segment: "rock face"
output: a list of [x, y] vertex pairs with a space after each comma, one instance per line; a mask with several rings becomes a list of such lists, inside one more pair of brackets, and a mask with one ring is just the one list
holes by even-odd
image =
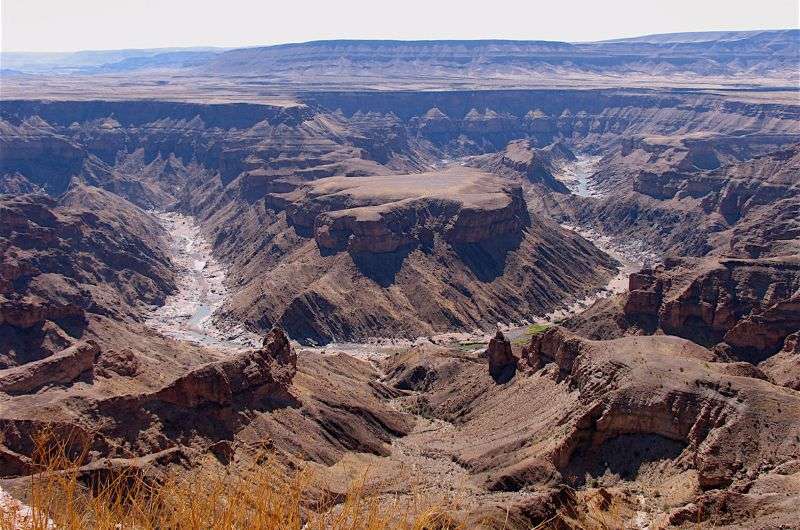
[[798, 303], [798, 294], [800, 287], [800, 263], [796, 258], [774, 259], [769, 260], [699, 259], [669, 259], [659, 268], [631, 275], [628, 295], [623, 310], [628, 321], [640, 323], [645, 329], [660, 329], [667, 333], [685, 337], [710, 346], [716, 345], [721, 352], [734, 357], [757, 362], [780, 350], [787, 336], [800, 328], [800, 313]]
[[[586, 341], [555, 328], [531, 340], [530, 350], [551, 353], [556, 361], [559, 376], [565, 376], [572, 387], [578, 389], [584, 404], [599, 397], [605, 403], [589, 413], [592, 418], [591, 444], [598, 445], [619, 435], [651, 433], [684, 443], [694, 454], [693, 460], [698, 472], [699, 485], [703, 488], [723, 487], [738, 479], [743, 480], [758, 468], [763, 457], [768, 456], [760, 449], [751, 449], [746, 441], [749, 436], [768, 436], [766, 430], [755, 428], [759, 416], [770, 423], [769, 432], [785, 429], [794, 430], [782, 415], [783, 407], [796, 407], [790, 403], [799, 399], [760, 379], [728, 377], [729, 370], [726, 363], [706, 375], [699, 369], [703, 360], [712, 358], [703, 349], [671, 337], [624, 338], [605, 343]], [[641, 392], [648, 379], [634, 361], [622, 361], [620, 356], [632, 353], [631, 348], [647, 351], [651, 361], [658, 360], [662, 373], [677, 368], [678, 381], [648, 397]], [[781, 405], [758, 411], [742, 412], [734, 398], [759, 400], [768, 395], [779, 400]], [[770, 458], [796, 459], [797, 449], [786, 444], [768, 450]], [[569, 442], [555, 455], [563, 467], [571, 457], [575, 448]], [[709, 386], [719, 389], [709, 395], [703, 389]], [[563, 352], [573, 352], [576, 348], [582, 351], [577, 357]], [[675, 356], [671, 362], [663, 358], [663, 354]]]
[[792, 389], [800, 391], [800, 332], [796, 332], [786, 337], [782, 350], [765, 361], [760, 364], [760, 368], [768, 375], [770, 379], [776, 383]]
[[547, 189], [561, 193], [568, 191], [565, 185], [556, 179], [555, 175], [564, 164], [575, 160], [575, 155], [562, 143], [555, 143], [543, 148], [536, 148], [534, 142], [530, 140], [515, 140], [508, 143], [504, 151], [474, 158], [469, 161], [470, 165], [511, 179], [544, 185]]
[[155, 399], [183, 407], [192, 408], [207, 404], [222, 406], [230, 406], [236, 397], [242, 394], [254, 394], [288, 387], [296, 371], [297, 357], [283, 331], [275, 327], [265, 338], [262, 348], [251, 352], [242, 353], [229, 360], [212, 363], [193, 369], [154, 394]]
[[[249, 459], [253, 453], [246, 448], [259, 446], [268, 439], [272, 450], [332, 465], [347, 451], [388, 455], [388, 441], [409, 431], [412, 421], [376, 397], [376, 372], [369, 364], [347, 356], [320, 355], [307, 351], [300, 362], [285, 333], [277, 328], [267, 333], [261, 348], [232, 355], [222, 354], [210, 362], [200, 363], [191, 356], [182, 360], [194, 364], [183, 368], [173, 362], [160, 364], [166, 380], [158, 385], [149, 362], [142, 362], [139, 370], [117, 386], [119, 377], [79, 378], [66, 390], [56, 382], [64, 383], [83, 366], [91, 370], [98, 349], [91, 343], [72, 348], [55, 357], [3, 372], [0, 377], [1, 390], [15, 395], [0, 394], [0, 429], [5, 435], [0, 447], [0, 477], [23, 476], [31, 472], [32, 436], [49, 424], [65, 437], [71, 432], [76, 443], [76, 454], [82, 454], [82, 448], [91, 448], [83, 467], [100, 470], [124, 461], [151, 461], [156, 467], [169, 464], [160, 460], [169, 452], [179, 452], [185, 466], [193, 458], [209, 451], [230, 460], [236, 455]], [[84, 425], [97, 426], [89, 432]], [[102, 365], [103, 353], [95, 364]], [[36, 394], [30, 394], [46, 381]], [[24, 379], [18, 374], [32, 374]]]
[[[417, 224], [412, 231], [398, 230], [388, 209], [378, 208], [380, 216], [370, 219], [364, 209], [358, 209], [359, 222], [338, 224], [326, 214], [319, 214], [315, 233], [305, 232], [295, 224], [279, 224], [276, 236], [247, 263], [241, 256], [246, 284], [225, 310], [226, 315], [257, 328], [278, 323], [299, 339], [320, 342], [361, 339], [376, 335], [409, 338], [452, 330], [493, 329], [499, 314], [512, 321], [555, 305], [556, 292], [593, 290], [605, 283], [613, 262], [576, 235], [540, 219], [530, 219], [524, 210], [506, 208], [515, 203], [513, 196], [498, 192], [499, 205], [482, 218], [469, 207], [453, 208], [451, 215], [442, 215], [435, 202], [424, 212], [430, 224]], [[267, 266], [266, 258], [273, 264], [277, 258], [283, 266]], [[508, 219], [506, 212], [520, 212]]]
[[[426, 378], [427, 384], [416, 387], [431, 416], [454, 424], [459, 436], [434, 432], [419, 440], [429, 455], [442, 453], [442, 460], [456, 460], [491, 503], [491, 492], [501, 492], [512, 500], [518, 490], [528, 496], [557, 491], [559, 487], [588, 488], [588, 482], [600, 481], [611, 490], [608, 496], [617, 498], [628, 484], [644, 490], [644, 494], [670, 487], [686, 492], [677, 504], [690, 506], [699, 492], [747, 491], [748, 483], [775, 480], [780, 468], [797, 464], [799, 454], [795, 436], [800, 435], [800, 396], [765, 380], [762, 374], [739, 363], [720, 362], [713, 352], [687, 340], [672, 336], [628, 337], [605, 341], [589, 341], [556, 326], [534, 336], [524, 349], [516, 375], [507, 384], [498, 386], [472, 354], [441, 350], [401, 354], [387, 361], [386, 371], [390, 382], [406, 381], [419, 365], [436, 376]], [[535, 524], [554, 516], [552, 509], [536, 516]], [[523, 507], [511, 501], [511, 515], [525, 513]], [[788, 516], [791, 512], [771, 498], [775, 510]], [[662, 507], [643, 508], [633, 500], [638, 510], [652, 510], [651, 519]]]
[[340, 251], [376, 253], [394, 252], [403, 247], [431, 245], [435, 236], [453, 244], [468, 244], [506, 237], [518, 237], [530, 222], [520, 189], [502, 184], [490, 175], [467, 169], [453, 169], [444, 172], [384, 177], [339, 177], [317, 181], [288, 208], [288, 222], [300, 230], [313, 230], [314, 238], [322, 251]]
[[513, 375], [516, 369], [517, 360], [512, 351], [511, 344], [509, 340], [498, 330], [495, 336], [490, 341], [486, 353], [489, 364], [489, 372], [494, 379], [506, 381]]
[[800, 252], [798, 214], [800, 210], [800, 149], [793, 136], [779, 137], [767, 136], [745, 142], [737, 138], [655, 139], [649, 141], [621, 141], [600, 162], [596, 174], [603, 175], [594, 183], [604, 190], [605, 196], [602, 200], [581, 202], [576, 210], [568, 214], [572, 222], [601, 226], [605, 232], [622, 238], [633, 237], [653, 242], [657, 249], [668, 254], [697, 256], [716, 255], [745, 258], [773, 257], [794, 255]]
[[559, 369], [559, 374], [562, 378], [568, 375], [574, 361], [581, 353], [585, 343], [581, 339], [559, 331], [554, 331], [540, 334], [522, 349], [522, 361], [534, 369], [544, 368], [547, 364], [554, 363]]
[[0, 325], [3, 337], [0, 341], [0, 368], [8, 368], [45, 357], [57, 350], [47, 348], [50, 343], [59, 350], [85, 329], [90, 315], [100, 315], [123, 321], [135, 321], [153, 304], [161, 303], [174, 288], [172, 266], [161, 246], [161, 229], [147, 214], [118, 196], [95, 188], [76, 186], [58, 202], [44, 195], [27, 195], [0, 199]]
[[20, 366], [0, 371], [0, 391], [10, 395], [33, 393], [44, 386], [69, 384], [81, 375], [92, 370], [96, 358], [99, 352], [99, 347], [94, 341], [87, 341], [72, 346], [50, 357]]

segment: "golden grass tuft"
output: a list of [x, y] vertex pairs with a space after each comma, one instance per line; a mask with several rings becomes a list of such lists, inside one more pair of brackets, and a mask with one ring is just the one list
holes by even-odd
[[215, 472], [199, 469], [155, 478], [137, 466], [111, 471], [79, 467], [86, 455], [68, 456], [67, 443], [54, 443], [51, 432], [35, 436], [35, 473], [30, 476], [26, 509], [12, 502], [0, 507], [0, 529], [5, 530], [82, 530], [86, 529], [109, 530], [137, 529], [212, 530], [439, 530], [464, 528], [438, 506], [404, 498], [389, 500], [370, 495], [365, 488], [366, 475], [355, 479], [342, 499], [321, 493], [308, 470], [289, 472], [272, 457], [261, 459], [245, 470]]

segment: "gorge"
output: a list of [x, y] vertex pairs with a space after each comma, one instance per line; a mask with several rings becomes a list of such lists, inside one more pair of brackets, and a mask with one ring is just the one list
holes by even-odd
[[440, 499], [450, 515], [470, 528], [603, 528], [664, 528], [790, 528], [799, 524], [800, 472], [800, 92], [793, 84], [800, 33], [789, 30], [689, 37], [678, 35], [584, 44], [520, 42], [429, 43], [336, 41], [213, 52], [181, 59], [151, 55], [59, 71], [18, 63], [19, 73], [3, 74], [0, 123], [0, 497], [26, 500], [28, 479], [37, 475], [34, 434], [47, 427], [86, 446], [75, 454], [82, 485], [122, 469], [140, 471], [157, 483], [195, 471], [227, 477], [260, 462], [265, 446], [282, 467], [315, 471], [332, 503], [308, 502], [303, 510], [336, 513], [347, 496], [346, 479], [370, 468], [364, 488], [380, 507], [399, 497]]

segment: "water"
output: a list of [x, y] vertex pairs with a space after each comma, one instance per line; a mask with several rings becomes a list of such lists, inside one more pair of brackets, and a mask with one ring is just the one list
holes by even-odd
[[555, 175], [556, 179], [560, 181], [574, 194], [583, 197], [600, 197], [601, 195], [591, 177], [596, 171], [598, 164], [602, 157], [589, 155], [576, 155], [576, 161], [565, 164], [557, 175]]
[[154, 214], [172, 239], [170, 249], [172, 262], [179, 270], [176, 283], [179, 290], [167, 298], [164, 305], [154, 310], [146, 322], [148, 326], [169, 337], [215, 348], [238, 350], [254, 347], [260, 344], [260, 338], [238, 325], [227, 323], [213, 316], [224, 304], [228, 293], [225, 286], [226, 270], [212, 255], [210, 245], [202, 236], [199, 227], [191, 217], [172, 212]]

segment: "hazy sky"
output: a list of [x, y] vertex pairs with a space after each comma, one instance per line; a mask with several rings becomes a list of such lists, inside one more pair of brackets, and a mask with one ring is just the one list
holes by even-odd
[[585, 41], [657, 33], [688, 31], [791, 28], [800, 26], [798, 0], [483, 0], [479, 2], [440, 0], [329, 0], [325, 1], [291, 0], [276, 1], [232, 0], [1, 0], [1, 42], [3, 51], [69, 51], [91, 49], [144, 48], [183, 46], [242, 46], [340, 38], [431, 39], [462, 39], [485, 38]]

